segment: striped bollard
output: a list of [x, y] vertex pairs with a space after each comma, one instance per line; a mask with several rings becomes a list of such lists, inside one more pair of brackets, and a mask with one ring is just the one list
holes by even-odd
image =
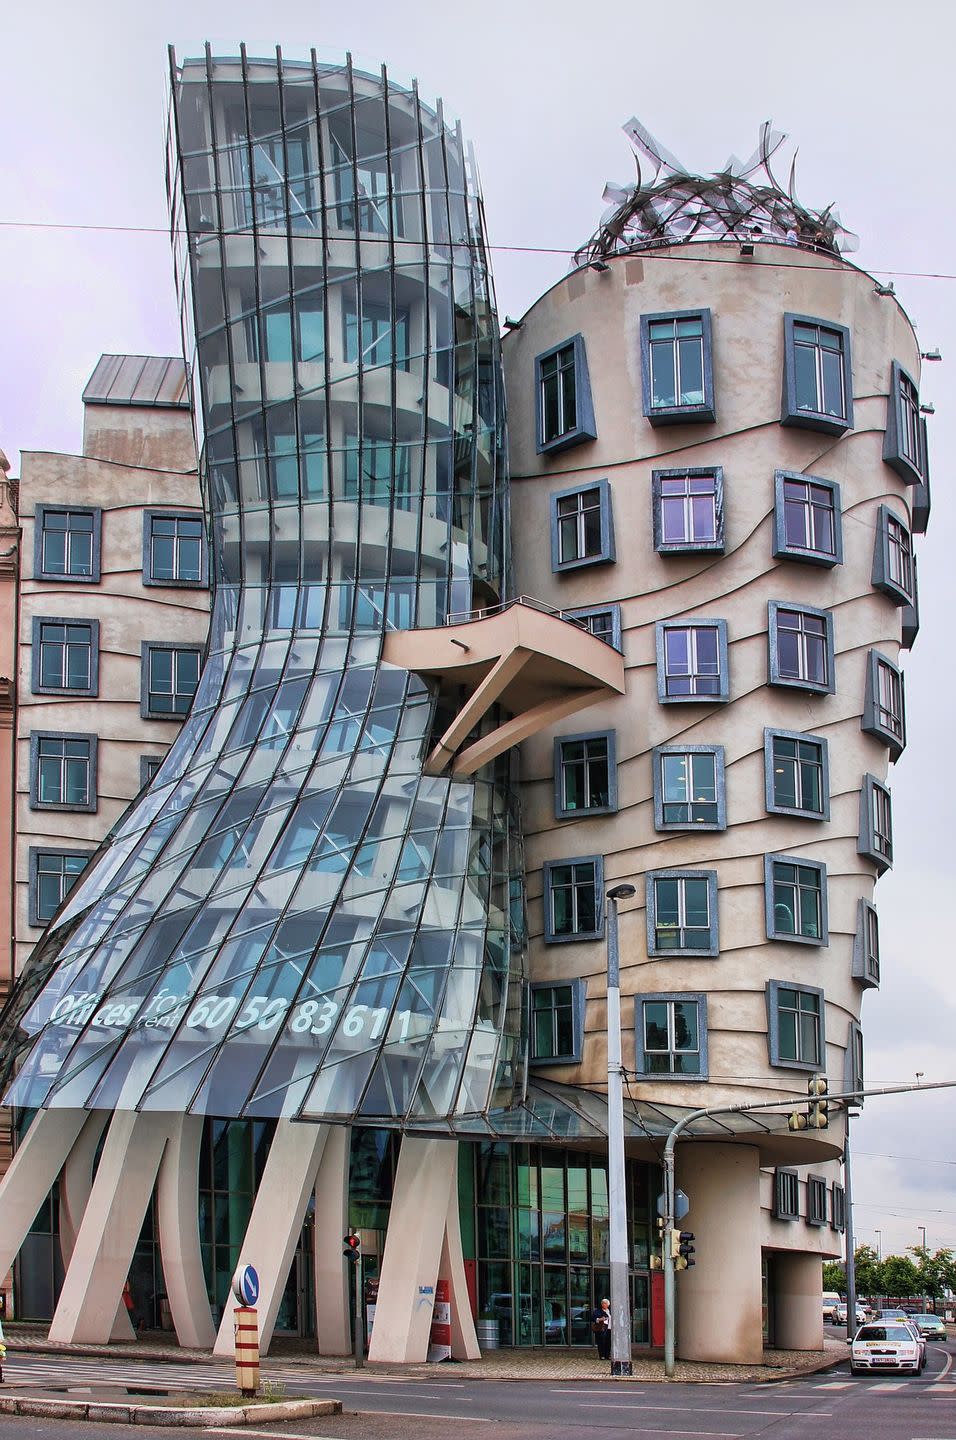
[[235, 1359], [237, 1387], [245, 1398], [255, 1397], [260, 1385], [260, 1363], [257, 1309], [250, 1307], [237, 1307], [234, 1313], [235, 1327]]

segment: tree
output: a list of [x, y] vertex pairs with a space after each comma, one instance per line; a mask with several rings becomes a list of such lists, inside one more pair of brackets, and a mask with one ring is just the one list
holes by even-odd
[[825, 1292], [845, 1293], [845, 1266], [839, 1262], [823, 1262], [823, 1280], [822, 1287]]
[[884, 1260], [882, 1268], [882, 1277], [883, 1283], [881, 1293], [895, 1297], [907, 1297], [919, 1295], [921, 1291], [921, 1276], [917, 1265], [906, 1256], [893, 1255]]
[[944, 1292], [956, 1288], [956, 1257], [951, 1249], [943, 1248], [932, 1253], [924, 1246], [908, 1247], [915, 1257], [921, 1292], [936, 1301], [941, 1298]]
[[857, 1295], [870, 1297], [884, 1293], [883, 1266], [880, 1262], [876, 1251], [868, 1245], [861, 1245], [854, 1250], [854, 1258]]

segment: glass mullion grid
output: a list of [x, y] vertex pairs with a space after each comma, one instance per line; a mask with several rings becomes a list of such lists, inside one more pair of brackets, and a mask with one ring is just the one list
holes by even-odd
[[[600, 737], [587, 740], [570, 742], [561, 750], [561, 790], [562, 808], [566, 810], [583, 810], [608, 805], [608, 747], [606, 738]], [[580, 757], [567, 758], [568, 747], [580, 748]], [[574, 803], [576, 796], [580, 797], [582, 804]]]
[[867, 975], [874, 978], [879, 979], [880, 965], [879, 920], [875, 907], [869, 906], [864, 911], [864, 932], [865, 966]]
[[899, 382], [900, 448], [903, 455], [914, 467], [917, 471], [921, 471], [919, 398], [915, 387], [906, 375], [900, 373]]
[[[801, 377], [805, 382], [809, 377], [805, 366], [800, 378], [800, 353], [807, 357], [815, 391], [812, 404], [805, 403], [811, 396], [805, 396], [803, 402], [798, 401], [799, 408], [845, 419], [846, 409], [843, 357], [843, 339], [839, 333], [820, 326], [813, 326], [797, 323], [794, 329], [795, 369], [798, 376], [798, 392]], [[826, 345], [823, 336], [833, 336], [837, 345]]]
[[904, 525], [892, 515], [887, 514], [886, 521], [887, 567], [889, 578], [903, 591], [908, 595], [912, 595], [912, 563], [910, 537]]
[[[594, 865], [589, 863], [557, 866], [550, 873], [551, 928], [554, 934], [573, 934], [592, 930], [596, 922], [596, 903]], [[561, 928], [558, 923], [558, 903], [559, 893], [565, 896], [566, 914], [571, 923]], [[582, 924], [582, 909], [589, 900], [591, 913], [583, 917], [589, 921], [587, 925]]]
[[[601, 546], [600, 532], [601, 526], [601, 494], [599, 489], [588, 489], [561, 498], [558, 502], [559, 554], [562, 562], [580, 560], [599, 553]], [[594, 534], [589, 535], [589, 522], [596, 516], [598, 525], [597, 544], [593, 544]]]
[[[707, 881], [698, 877], [672, 876], [655, 879], [655, 939], [658, 947], [675, 949], [694, 948], [708, 943], [713, 921], [710, 909], [710, 893]], [[662, 921], [660, 900], [661, 886], [675, 886], [676, 896], [676, 925]], [[688, 915], [688, 886], [693, 886], [697, 906], [702, 894], [704, 903], [703, 923], [698, 920], [691, 920]], [[707, 932], [703, 937], [695, 933], [703, 930]]]
[[663, 821], [667, 824], [694, 823], [698, 821], [716, 824], [718, 816], [718, 802], [716, 772], [716, 755], [712, 752], [671, 752], [660, 755], [661, 772], [660, 777]]
[[[816, 1065], [820, 1063], [820, 1000], [817, 995], [782, 986], [778, 993], [778, 1026], [780, 1055], [782, 1059], [795, 1062]], [[783, 996], [792, 997], [788, 1002], [784, 1000]]]
[[[773, 876], [774, 932], [783, 935], [790, 933], [816, 939], [821, 938], [822, 928], [821, 890], [822, 878], [820, 872], [813, 868], [789, 862], [774, 862]], [[782, 928], [779, 922], [779, 910], [787, 912], [792, 918], [793, 929], [788, 931]]]
[[[561, 1058], [572, 1055], [574, 1048], [573, 1019], [573, 997], [572, 986], [539, 987], [533, 990], [532, 1001], [532, 1021], [534, 1029], [534, 1056], [538, 1059]], [[542, 1046], [539, 1041], [543, 1031], [547, 1032], [546, 1044]]]
[[[687, 317], [681, 320], [667, 321], [652, 321], [649, 328], [649, 343], [652, 405], [659, 409], [703, 404], [704, 345], [702, 323], [699, 318]], [[691, 396], [684, 396], [684, 372], [687, 368], [698, 382]], [[662, 393], [661, 384], [672, 393]]]
[[877, 660], [877, 710], [879, 725], [902, 741], [903, 733], [902, 683], [900, 677], [891, 667], [881, 660]]
[[[715, 476], [660, 477], [661, 535], [663, 544], [678, 544], [711, 543], [716, 541], [717, 533], [716, 517], [717, 505]], [[678, 516], [678, 533], [672, 533], [673, 516]], [[710, 502], [705, 506], [699, 505], [700, 500]]]
[[89, 745], [84, 741], [70, 741], [46, 737], [38, 740], [38, 799], [45, 804], [87, 804], [90, 797], [90, 758]]
[[873, 845], [877, 852], [891, 862], [893, 853], [892, 834], [892, 819], [890, 793], [879, 784], [873, 784], [871, 791], [871, 816]]
[[777, 614], [778, 637], [791, 636], [795, 651], [793, 668], [786, 669], [782, 645], [778, 646], [780, 672], [785, 678], [799, 680], [815, 684], [827, 684], [829, 680], [827, 658], [826, 633], [826, 620], [799, 611], [779, 610]]
[[[823, 768], [821, 747], [815, 742], [801, 741], [775, 735], [773, 742], [774, 800], [776, 805], [823, 813]], [[785, 781], [789, 778], [792, 795], [787, 792]]]
[[[660, 1069], [652, 1064], [648, 1064], [648, 1073], [655, 1074], [665, 1073], [675, 1075], [700, 1073], [700, 1031], [699, 1006], [697, 1001], [654, 1000], [642, 1002], [644, 1031], [644, 1053], [648, 1060], [661, 1059], [666, 1062], [666, 1069]], [[695, 1034], [696, 1044], [679, 1044], [676, 1029], [677, 1006], [692, 1008], [695, 1013]], [[655, 1046], [650, 1043], [650, 1027], [655, 1024], [647, 1012], [656, 1005], [664, 1009], [666, 1014], [666, 1046]], [[696, 1068], [686, 1070], [678, 1063], [686, 1056], [695, 1056], [697, 1061]]]
[[[719, 664], [720, 655], [718, 631], [710, 625], [684, 628], [671, 628], [664, 631], [666, 694], [671, 695], [717, 695], [720, 687]], [[686, 670], [680, 669], [680, 656], [672, 656], [671, 645], [677, 646], [681, 636], [685, 637], [687, 652]], [[700, 639], [703, 635], [709, 637], [714, 651], [712, 662], [699, 657]]]
[[788, 547], [803, 549], [827, 555], [835, 554], [834, 533], [834, 504], [833, 493], [830, 489], [804, 481], [785, 479], [784, 484], [784, 532]]

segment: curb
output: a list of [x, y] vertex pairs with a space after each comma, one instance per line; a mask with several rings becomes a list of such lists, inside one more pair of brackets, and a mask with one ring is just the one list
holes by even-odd
[[66, 1400], [22, 1396], [0, 1396], [0, 1414], [159, 1426], [218, 1427], [312, 1418], [317, 1416], [342, 1413], [342, 1402], [337, 1400], [294, 1400], [237, 1407], [172, 1407], [106, 1402]]

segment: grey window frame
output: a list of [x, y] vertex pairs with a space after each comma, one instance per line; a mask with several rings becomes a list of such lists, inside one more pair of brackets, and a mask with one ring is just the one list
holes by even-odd
[[[583, 1046], [585, 1002], [585, 981], [579, 976], [571, 979], [557, 979], [549, 981], [531, 982], [529, 993], [529, 1064], [533, 1066], [543, 1066], [579, 1064], [582, 1058]], [[536, 991], [564, 988], [570, 988], [572, 992], [572, 1022], [574, 1037], [574, 1046], [571, 1054], [548, 1057], [537, 1056], [534, 1052], [535, 1046], [535, 1036], [533, 996]]]
[[[835, 690], [835, 649], [833, 616], [830, 610], [819, 609], [801, 602], [792, 602], [772, 600], [768, 602], [768, 681], [770, 685], [822, 694], [833, 694]], [[827, 678], [824, 684], [805, 678], [782, 676], [779, 665], [778, 616], [781, 611], [793, 612], [825, 620], [824, 640], [827, 671]]]
[[[563, 944], [603, 939], [605, 926], [604, 883], [604, 855], [589, 854], [545, 861], [543, 865], [543, 936], [545, 944]], [[556, 934], [553, 924], [552, 889], [551, 876], [556, 867], [591, 863], [594, 867], [595, 915], [597, 923], [595, 929], [588, 931], [576, 931], [566, 934]]]
[[[830, 568], [843, 563], [844, 555], [843, 547], [841, 490], [838, 482], [806, 473], [777, 469], [774, 474], [775, 499], [772, 555], [776, 558], [788, 559], [800, 563]], [[804, 484], [828, 490], [831, 496], [831, 511], [833, 519], [833, 531], [834, 551], [830, 552], [817, 548], [804, 549], [795, 547], [788, 543], [786, 531], [786, 504], [785, 487], [787, 482]]]
[[[668, 959], [672, 957], [695, 958], [713, 958], [719, 955], [718, 879], [716, 870], [685, 867], [648, 870], [645, 875], [645, 900], [647, 947], [648, 956]], [[657, 942], [657, 900], [656, 885], [659, 880], [688, 880], [706, 880], [709, 915], [709, 942], [707, 946], [669, 947], [660, 947]]]
[[[576, 333], [535, 356], [534, 365], [535, 397], [535, 430], [537, 454], [554, 454], [597, 437], [585, 342], [582, 333]], [[544, 362], [569, 347], [573, 347], [575, 387], [575, 425], [548, 441], [543, 440], [544, 411], [542, 389], [542, 366]]]
[[[707, 996], [705, 992], [639, 992], [635, 997], [635, 1045], [636, 1069], [642, 1083], [706, 1083], [709, 1079], [709, 1063], [707, 1005]], [[696, 1003], [698, 1010], [697, 1022], [700, 1065], [699, 1074], [669, 1073], [650, 1073], [646, 1067], [647, 1056], [645, 1040], [644, 1004], [649, 1003], [676, 1003]]]
[[[864, 1068], [865, 1062], [864, 1033], [858, 1021], [851, 1019], [848, 1024], [847, 1044], [844, 1057], [844, 1088], [846, 1092], [863, 1089], [865, 1082]], [[852, 1102], [856, 1106], [862, 1106], [864, 1102], [862, 1097]]]
[[[848, 327], [831, 320], [787, 312], [784, 316], [784, 362], [781, 425], [815, 430], [837, 436], [842, 435], [853, 428], [853, 402], [851, 336]], [[814, 326], [840, 335], [844, 408], [844, 416], [837, 417], [818, 410], [799, 409], [797, 405], [796, 384], [795, 325]]]
[[[98, 693], [99, 663], [99, 620], [83, 617], [78, 618], [42, 615], [32, 618], [31, 693], [72, 697], [96, 697]], [[85, 627], [89, 630], [90, 666], [90, 685], [86, 687], [48, 686], [41, 684], [40, 654], [42, 631], [44, 625]]]
[[[925, 432], [920, 422], [919, 405], [919, 389], [911, 375], [895, 358], [891, 364], [890, 386], [887, 401], [887, 411], [882, 458], [907, 485], [918, 485], [924, 478], [924, 463], [923, 448], [925, 441]], [[911, 387], [915, 397], [915, 441], [916, 455], [910, 458], [903, 449], [903, 436], [908, 428], [904, 416], [904, 389], [907, 384]]]
[[[726, 803], [725, 754], [723, 745], [693, 744], [656, 745], [652, 750], [654, 817], [655, 830], [659, 832], [715, 832], [727, 829]], [[716, 821], [666, 821], [664, 815], [663, 758], [673, 755], [692, 755], [709, 754], [714, 757], [717, 817]]]
[[[768, 1022], [768, 1040], [769, 1062], [771, 1066], [812, 1074], [825, 1070], [826, 1050], [825, 1017], [825, 995], [822, 988], [788, 980], [784, 981], [767, 980], [766, 991]], [[818, 1020], [819, 1056], [813, 1061], [783, 1059], [780, 1054], [779, 1015], [779, 993], [781, 989], [816, 995], [819, 1002]]]
[[[62, 897], [58, 906], [50, 917], [40, 918], [38, 905], [39, 895], [39, 863], [42, 856], [54, 856], [66, 858], [84, 857], [87, 863], [95, 853], [94, 849], [85, 850], [66, 846], [43, 845], [29, 847], [28, 868], [28, 922], [31, 927], [41, 929], [45, 928], [64, 903], [66, 896]], [[74, 886], [80, 879], [82, 874], [77, 874]]]
[[[158, 508], [150, 508], [143, 511], [143, 531], [142, 576], [144, 586], [195, 590], [208, 588], [208, 550], [204, 517], [201, 510]], [[198, 521], [201, 527], [200, 542], [200, 578], [196, 580], [186, 579], [157, 579], [152, 576], [152, 528], [154, 519]]]
[[928, 435], [926, 419], [921, 417], [922, 473], [922, 478], [913, 488], [910, 498], [911, 526], [913, 533], [922, 534], [927, 533], [931, 512], [931, 483], [928, 453]]
[[844, 1187], [835, 1181], [831, 1188], [830, 1228], [837, 1232], [844, 1232], [846, 1224], [846, 1204]]
[[[556, 819], [572, 819], [611, 814], [618, 810], [616, 743], [616, 730], [606, 729], [555, 737], [553, 748], [554, 806]], [[567, 744], [603, 740], [607, 741], [608, 805], [574, 809], [566, 808], [563, 803], [563, 749]]]
[[808, 1225], [815, 1227], [825, 1227], [827, 1223], [827, 1180], [825, 1176], [809, 1173], [806, 1179], [807, 1198], [806, 1203], [806, 1220]]
[[[871, 580], [872, 585], [884, 593], [898, 605], [912, 604], [913, 592], [913, 553], [912, 534], [903, 517], [888, 505], [880, 504], [878, 511]], [[908, 564], [909, 576], [909, 587], [894, 578], [892, 571], [892, 544], [890, 536], [890, 524], [897, 525], [906, 541], [899, 547], [904, 558], [904, 570]]]
[[[903, 671], [886, 656], [874, 649], [868, 652], [864, 710], [861, 719], [861, 729], [885, 744], [894, 760], [899, 758], [906, 744], [905, 694]], [[880, 698], [880, 668], [884, 667], [897, 682], [899, 697], [899, 734], [881, 719], [883, 712], [890, 713], [889, 708], [883, 705]]]
[[[716, 419], [714, 390], [713, 339], [712, 313], [708, 307], [685, 310], [642, 314], [640, 318], [640, 336], [643, 414], [652, 426], [661, 426], [692, 423], [713, 423]], [[651, 384], [650, 325], [656, 322], [686, 320], [700, 317], [702, 328], [702, 366], [704, 401], [699, 405], [653, 406]]]
[[[609, 482], [605, 477], [560, 490], [551, 494], [550, 504], [552, 568], [553, 573], [562, 573], [600, 564], [614, 563], [615, 551], [611, 491]], [[569, 560], [561, 559], [560, 532], [558, 510], [559, 501], [595, 490], [599, 493], [601, 548], [597, 554]]]
[[[767, 939], [825, 949], [829, 944], [828, 911], [828, 884], [827, 865], [823, 862], [783, 852], [775, 852], [764, 855], [765, 924]], [[778, 931], [775, 922], [774, 885], [773, 866], [778, 863], [816, 870], [819, 876], [820, 920], [820, 938], [801, 934]]]
[[783, 1221], [793, 1221], [800, 1219], [800, 1207], [799, 1198], [800, 1180], [798, 1171], [791, 1167], [778, 1167], [774, 1170], [774, 1191], [773, 1218]]
[[[724, 522], [723, 466], [706, 466], [702, 467], [684, 467], [652, 470], [652, 495], [654, 547], [658, 554], [722, 554], [725, 546]], [[711, 541], [700, 541], [692, 539], [681, 541], [667, 541], [664, 537], [663, 514], [663, 484], [665, 480], [684, 478], [691, 480], [712, 477], [714, 488], [714, 522], [715, 538]]]
[[920, 626], [918, 576], [918, 566], [915, 552], [912, 557], [913, 589], [913, 596], [911, 601], [904, 603], [900, 611], [901, 623], [901, 649], [912, 650], [919, 632]]
[[155, 652], [185, 652], [199, 654], [199, 674], [197, 680], [197, 687], [202, 675], [204, 647], [198, 644], [190, 644], [181, 642], [143, 641], [141, 645], [141, 677], [140, 710], [141, 718], [182, 723], [192, 705], [192, 699], [186, 711], [160, 711], [152, 709], [150, 703], [150, 657]]
[[[857, 922], [854, 940], [851, 975], [865, 987], [878, 988], [880, 983], [880, 950], [879, 919], [876, 907], [869, 901], [861, 897], [858, 901]], [[875, 953], [870, 941], [874, 934], [876, 939]]]
[[[30, 810], [84, 813], [96, 813], [98, 801], [97, 789], [98, 737], [95, 733], [40, 730], [30, 732], [29, 769], [29, 806]], [[88, 797], [86, 803], [57, 802], [43, 801], [40, 797], [40, 743], [45, 740], [52, 740], [85, 743], [87, 747]]]
[[[154, 776], [166, 758], [166, 754], [159, 756], [141, 754], [139, 762], [140, 788], [146, 785]], [[151, 767], [155, 762], [155, 768], [150, 775]]]
[[619, 603], [615, 602], [609, 604], [561, 610], [561, 614], [563, 618], [574, 620], [586, 620], [598, 614], [610, 614], [611, 620], [611, 639], [608, 643], [620, 653], [623, 648], [622, 637], [621, 608]]
[[[729, 702], [729, 654], [727, 621], [723, 619], [695, 618], [657, 622], [655, 629], [658, 699], [660, 704], [723, 704]], [[666, 667], [665, 633], [672, 630], [694, 630], [708, 628], [716, 630], [718, 643], [719, 688], [717, 694], [668, 695], [666, 691], [667, 679]]]
[[[890, 789], [871, 773], [866, 773], [863, 778], [860, 794], [860, 819], [857, 849], [860, 854], [873, 862], [880, 874], [892, 867], [893, 862], [892, 802]], [[878, 795], [885, 799], [887, 830], [884, 848], [879, 845], [879, 836], [882, 832], [877, 828]]]
[[[33, 579], [51, 582], [88, 585], [100, 583], [101, 577], [101, 552], [102, 508], [80, 504], [37, 502], [34, 509], [34, 540]], [[45, 568], [43, 562], [43, 541], [46, 516], [52, 513], [82, 514], [92, 517], [91, 575], [49, 572]]]
[[[825, 821], [830, 819], [830, 784], [828, 742], [825, 738], [809, 732], [800, 732], [766, 727], [764, 731], [765, 801], [767, 812], [815, 821]], [[822, 807], [820, 811], [809, 810], [799, 806], [791, 807], [778, 803], [776, 799], [774, 777], [774, 741], [778, 738], [819, 746], [821, 754], [821, 793]], [[800, 766], [799, 758], [795, 763]]]

